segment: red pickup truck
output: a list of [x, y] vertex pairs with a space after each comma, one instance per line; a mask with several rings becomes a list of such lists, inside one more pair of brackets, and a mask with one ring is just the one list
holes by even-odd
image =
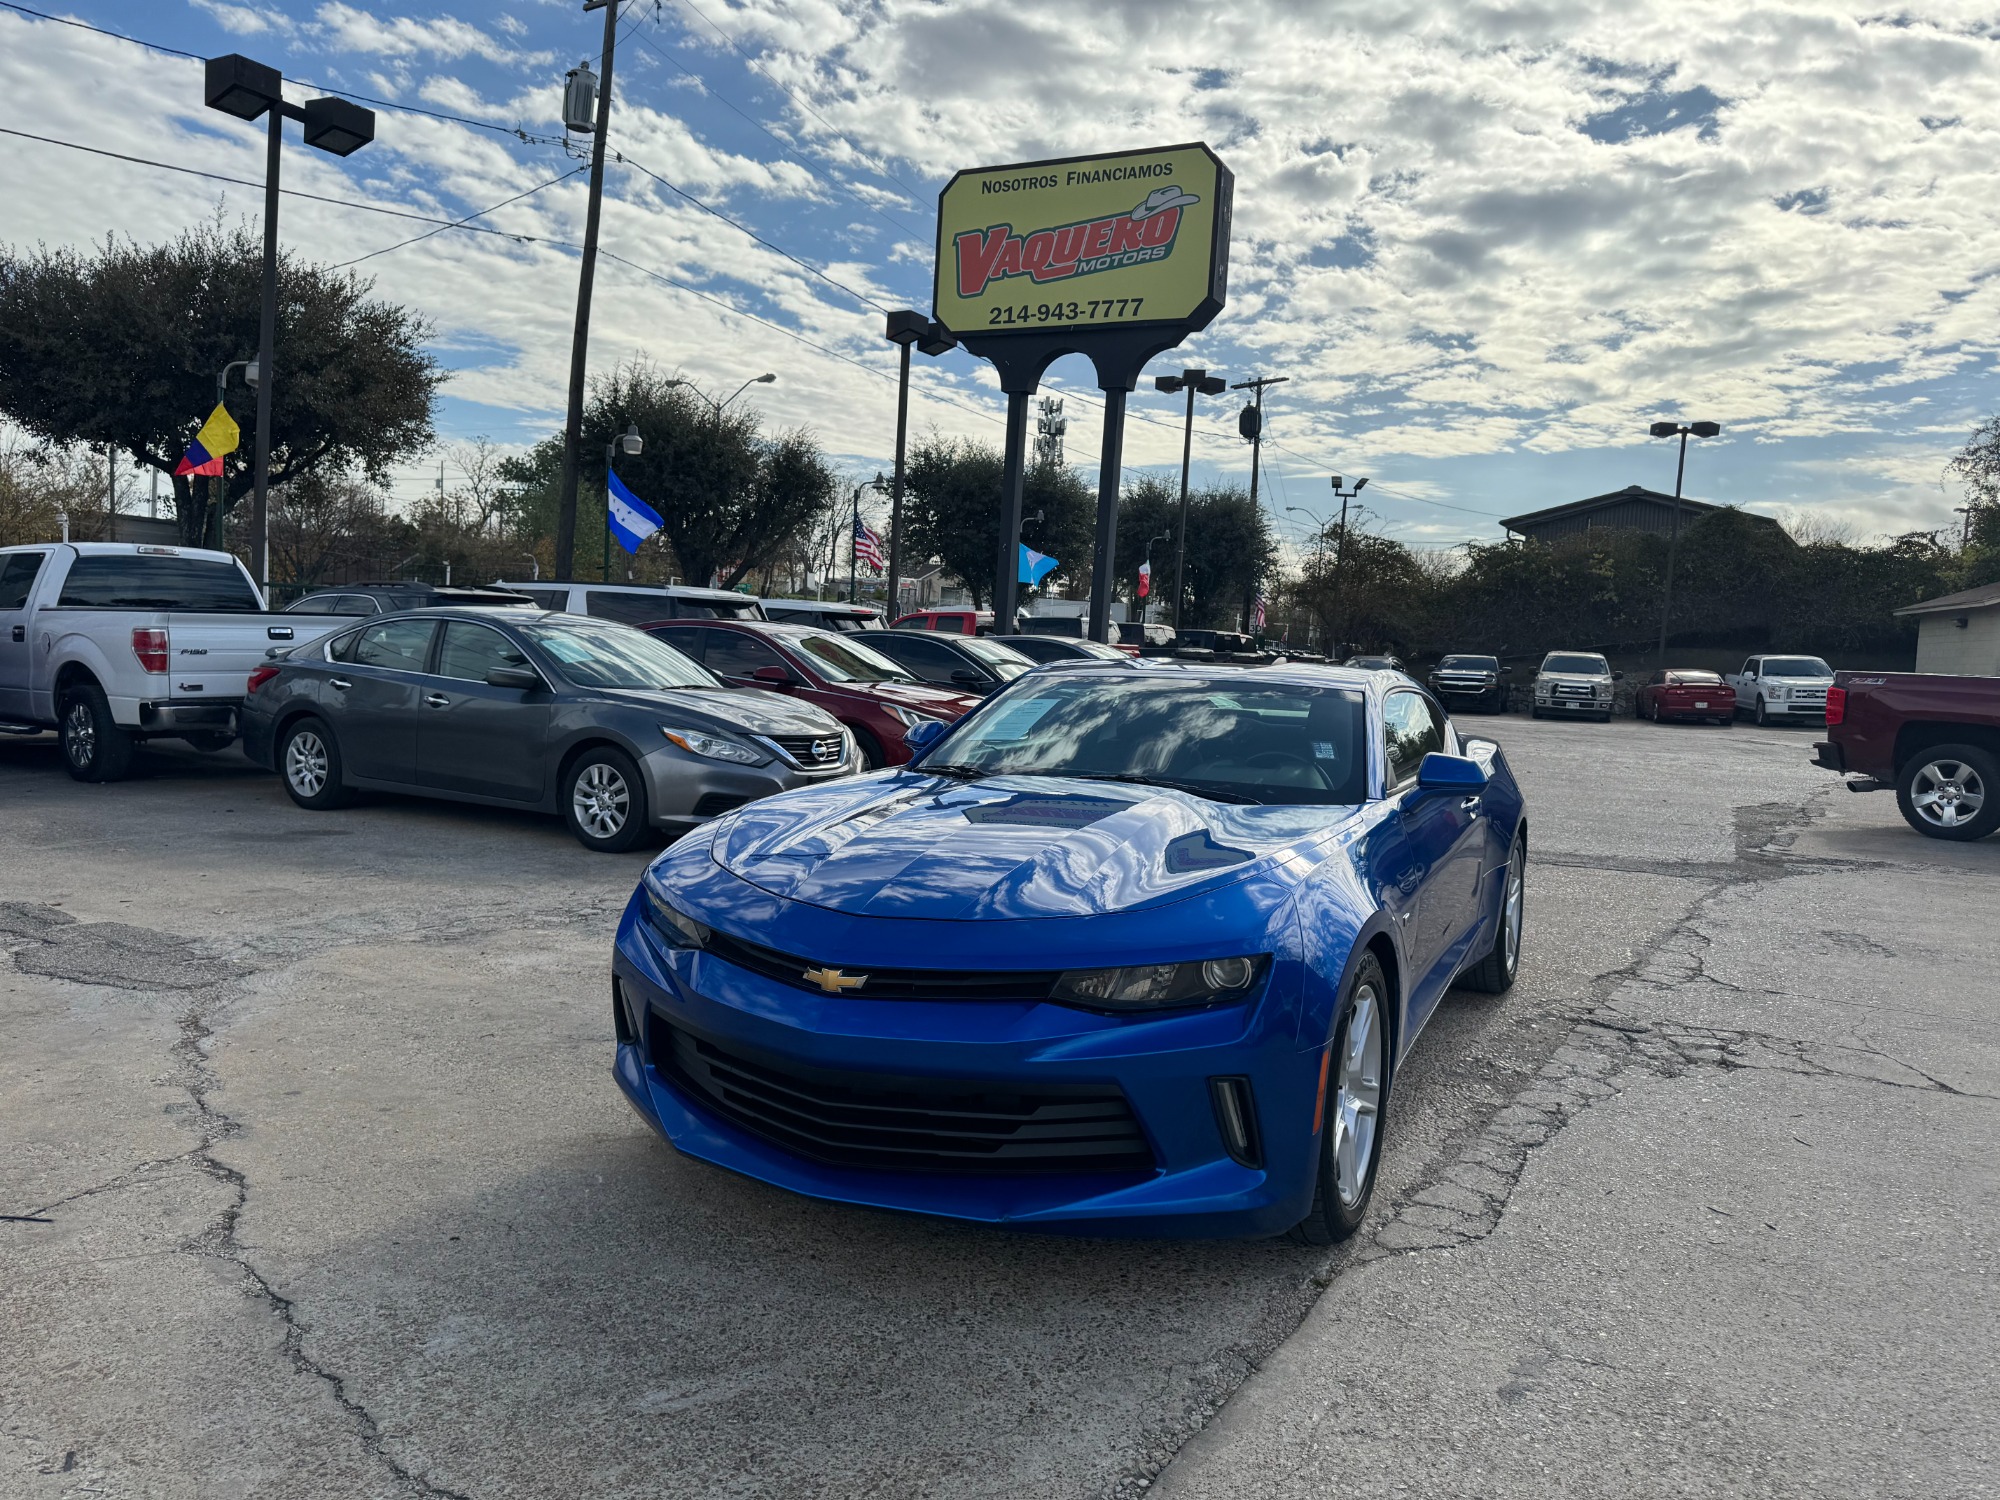
[[1841, 671], [1827, 693], [1826, 712], [1829, 739], [1814, 745], [1814, 764], [1852, 776], [1847, 785], [1851, 791], [1894, 790], [1903, 818], [1921, 834], [1941, 839], [1971, 842], [2000, 828], [2000, 677]]

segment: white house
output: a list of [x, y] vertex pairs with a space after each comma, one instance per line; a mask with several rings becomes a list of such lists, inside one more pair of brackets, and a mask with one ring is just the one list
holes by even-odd
[[1896, 610], [1898, 617], [1917, 617], [1919, 625], [1916, 671], [1926, 673], [1985, 676], [2000, 676], [2000, 583], [1991, 583]]

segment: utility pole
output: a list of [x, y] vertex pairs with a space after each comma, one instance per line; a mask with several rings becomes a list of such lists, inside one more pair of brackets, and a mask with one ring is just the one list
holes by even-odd
[[1192, 424], [1196, 395], [1218, 395], [1229, 387], [1222, 377], [1209, 375], [1205, 368], [1188, 368], [1178, 376], [1155, 377], [1155, 389], [1164, 394], [1186, 393], [1183, 452], [1175, 554], [1175, 574], [1173, 606], [1173, 625], [1177, 633], [1180, 627], [1184, 588], [1186, 528], [1189, 507]]
[[1265, 387], [1289, 381], [1289, 377], [1258, 377], [1233, 385], [1232, 390], [1252, 390], [1254, 394], [1254, 406], [1246, 408], [1239, 418], [1239, 433], [1253, 444], [1253, 457], [1250, 490], [1250, 499], [1254, 512], [1258, 502], [1261, 450], [1261, 440], [1263, 428], [1262, 404]]
[[568, 581], [573, 575], [580, 459], [579, 450], [585, 388], [589, 324], [601, 214], [606, 140], [611, 99], [618, 7], [614, 0], [584, 0], [584, 12], [601, 9], [605, 12], [601, 62], [603, 77], [596, 85], [594, 122], [587, 127], [570, 116], [568, 105], [589, 75], [587, 66], [572, 73], [565, 94], [565, 127], [576, 132], [588, 127], [592, 133], [587, 215], [574, 326], [556, 543], [556, 575]]
[[1658, 665], [1664, 667], [1682, 508], [1681, 502], [1688, 436], [1708, 438], [1719, 435], [1719, 425], [1713, 422], [1681, 423], [1664, 421], [1653, 423], [1648, 431], [1652, 437], [1680, 437], [1674, 497], [1658, 644]]

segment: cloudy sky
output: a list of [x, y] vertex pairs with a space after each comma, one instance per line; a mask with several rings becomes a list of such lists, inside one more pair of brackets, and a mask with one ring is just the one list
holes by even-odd
[[[766, 370], [780, 378], [749, 393], [775, 427], [807, 426], [857, 475], [885, 464], [893, 438], [893, 352], [881, 339], [881, 308], [928, 307], [936, 192], [956, 168], [1200, 139], [1237, 173], [1231, 299], [1212, 327], [1151, 367], [1290, 377], [1270, 398], [1269, 500], [1324, 515], [1331, 472], [1372, 475], [1372, 507], [1397, 536], [1431, 546], [1499, 535], [1497, 518], [1635, 483], [1672, 488], [1673, 449], [1644, 435], [1656, 417], [1718, 420], [1725, 435], [1691, 455], [1688, 493], [1778, 515], [1812, 510], [1865, 536], [1955, 524], [1942, 464], [1999, 399], [2000, 261], [2000, 27], [1990, 6], [1925, 0], [1902, 7], [1610, 0], [1359, 4], [1160, 0], [627, 0], [621, 30], [592, 367], [644, 354], [723, 394]], [[529, 442], [559, 424], [586, 194], [558, 124], [562, 74], [600, 49], [601, 23], [573, 0], [40, 0], [30, 7], [196, 56], [239, 50], [283, 69], [297, 97], [332, 88], [384, 100], [376, 144], [343, 162], [292, 143], [286, 185], [342, 202], [287, 199], [285, 241], [326, 262], [359, 261], [383, 295], [423, 309], [453, 376], [440, 416], [443, 435]], [[260, 132], [202, 108], [199, 62], [14, 10], [0, 8], [0, 126], [226, 177], [261, 180]], [[12, 135], [0, 139], [0, 239], [85, 244], [113, 233], [158, 240], [215, 211], [256, 218], [256, 190]], [[912, 425], [999, 441], [1001, 402], [989, 370], [960, 351], [920, 366]], [[1145, 391], [1134, 399], [1127, 465], [1178, 464], [1177, 401]], [[1069, 359], [1048, 380], [1069, 402], [1068, 458], [1094, 470], [1100, 434], [1088, 365]], [[1248, 479], [1230, 397], [1197, 424], [1197, 476]], [[363, 205], [501, 231], [445, 230]]]

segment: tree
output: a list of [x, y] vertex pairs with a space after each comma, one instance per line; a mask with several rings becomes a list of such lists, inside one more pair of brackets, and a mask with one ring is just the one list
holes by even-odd
[[[262, 253], [260, 234], [211, 221], [153, 248], [110, 238], [90, 256], [70, 249], [0, 250], [0, 413], [49, 444], [113, 444], [138, 463], [170, 474], [216, 400], [216, 377], [228, 363], [255, 355], [259, 336]], [[354, 470], [385, 483], [390, 465], [432, 443], [432, 406], [444, 373], [421, 346], [431, 330], [408, 310], [368, 297], [372, 282], [280, 254], [270, 479], [279, 485], [312, 473]], [[238, 384], [228, 401], [245, 434], [220, 486], [224, 512], [234, 509], [253, 488], [254, 398]], [[172, 481], [184, 540], [198, 544], [209, 533], [209, 484], [199, 495], [187, 477]]]
[[[964, 582], [978, 608], [990, 605], [1001, 530], [1003, 456], [998, 450], [973, 441], [945, 439], [934, 433], [915, 444], [907, 463], [904, 519], [911, 555], [938, 555], [946, 569]], [[1061, 567], [1045, 581], [1044, 588], [1088, 586], [1094, 554], [1095, 494], [1073, 470], [1053, 464], [1037, 464], [1027, 472], [1024, 488], [1024, 535], [1032, 549], [1059, 559]], [[1043, 512], [1041, 523], [1031, 521], [1037, 511]]]
[[586, 472], [601, 473], [602, 455], [613, 437], [636, 425], [645, 443], [641, 455], [620, 455], [616, 465], [620, 478], [662, 515], [662, 531], [691, 583], [734, 587], [752, 571], [770, 566], [835, 497], [836, 478], [808, 433], [800, 430], [769, 439], [760, 436], [760, 418], [749, 408], [718, 411], [687, 387], [646, 362], [623, 366], [594, 388], [582, 429], [581, 448]]
[[1965, 483], [1968, 511], [1961, 552], [1951, 572], [1953, 588], [1965, 589], [2000, 580], [2000, 417], [1994, 417], [1977, 427], [1963, 448], [1946, 467]]
[[[1184, 627], [1236, 628], [1248, 619], [1257, 593], [1274, 576], [1278, 551], [1265, 515], [1250, 503], [1246, 490], [1233, 486], [1210, 486], [1190, 492], [1185, 553], [1185, 585], [1188, 601], [1179, 621]], [[1122, 591], [1136, 600], [1137, 574], [1151, 541], [1152, 601], [1157, 600], [1171, 619], [1179, 509], [1179, 481], [1146, 474], [1123, 490], [1119, 515], [1117, 569]]]

